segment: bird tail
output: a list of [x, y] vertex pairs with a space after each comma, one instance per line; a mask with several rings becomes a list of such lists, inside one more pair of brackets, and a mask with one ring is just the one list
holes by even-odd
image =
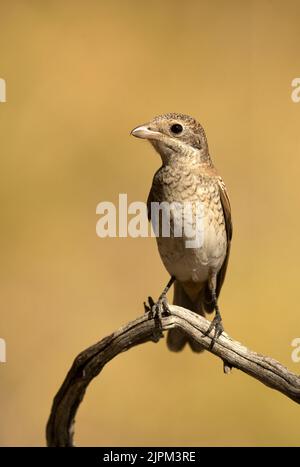
[[[194, 352], [200, 352], [204, 350], [203, 346], [180, 329], [175, 328], [168, 331], [167, 341], [167, 345], [170, 350], [176, 352], [181, 351], [188, 342], [191, 348]], [[192, 301], [186, 293], [181, 284], [177, 281], [175, 281], [174, 288], [174, 295], [173, 304], [186, 308], [203, 316], [204, 316], [202, 291], [200, 291], [195, 301]]]

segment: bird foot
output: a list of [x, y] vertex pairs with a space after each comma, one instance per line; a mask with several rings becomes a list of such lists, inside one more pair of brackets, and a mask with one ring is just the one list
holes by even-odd
[[148, 297], [148, 303], [144, 302], [145, 313], [148, 313], [150, 319], [154, 319], [155, 324], [155, 328], [153, 332], [153, 341], [158, 342], [163, 336], [161, 320], [163, 314], [169, 314], [170, 312], [167, 300], [165, 294], [162, 294], [159, 298], [157, 302], [155, 303], [152, 297]]
[[214, 334], [211, 341], [210, 348], [212, 349], [215, 343], [221, 334], [223, 333], [224, 329], [223, 327], [221, 315], [219, 311], [216, 311], [216, 314], [209, 327], [205, 334], [207, 337], [214, 329]]
[[159, 298], [157, 302], [152, 306], [152, 315], [154, 318], [154, 319], [158, 318], [160, 321], [164, 314], [169, 316], [170, 312], [170, 311], [167, 299], [165, 294], [162, 294]]
[[164, 289], [157, 302], [155, 303], [152, 297], [148, 297], [148, 303], [144, 303], [144, 309], [146, 314], [147, 312], [150, 319], [154, 319], [155, 327], [154, 338], [156, 342], [163, 336], [161, 318], [162, 320], [163, 315], [169, 315], [171, 312], [168, 304], [166, 295], [175, 280], [175, 276], [171, 276], [170, 280]]
[[151, 314], [151, 318], [157, 319], [160, 321], [164, 314], [166, 315], [170, 314], [170, 311], [167, 299], [165, 294], [162, 294], [157, 301], [155, 303], [152, 297], [148, 297], [148, 303], [144, 302], [144, 307], [145, 313], [147, 313]]
[[146, 313], [150, 313], [155, 303], [152, 297], [150, 295], [147, 302], [143, 302], [144, 306], [144, 312]]

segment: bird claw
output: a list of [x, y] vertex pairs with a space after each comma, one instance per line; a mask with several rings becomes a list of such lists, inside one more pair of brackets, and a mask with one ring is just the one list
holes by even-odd
[[160, 320], [164, 316], [162, 315], [166, 315], [170, 314], [170, 311], [166, 295], [162, 294], [159, 298], [157, 302], [156, 302], [151, 298], [153, 297], [148, 297], [148, 303], [144, 302], [144, 307], [145, 313], [149, 313], [151, 317], [152, 318]]
[[154, 319], [154, 324], [155, 330], [153, 335], [153, 339], [156, 343], [163, 335], [162, 329], [162, 322], [161, 322], [163, 315], [167, 315], [171, 314], [171, 312], [168, 304], [166, 295], [171, 286], [175, 280], [175, 276], [171, 276], [170, 280], [164, 289], [157, 302], [155, 303], [152, 297], [148, 297], [148, 301], [146, 304], [144, 301], [144, 307], [145, 313], [149, 313], [148, 314], [149, 319]]
[[217, 312], [208, 329], [206, 333], [205, 334], [207, 337], [214, 329], [214, 334], [211, 341], [210, 348], [211, 350], [219, 337], [224, 331], [222, 320], [221, 316], [219, 312]]
[[163, 336], [162, 328], [161, 319], [164, 313], [170, 313], [167, 300], [165, 295], [161, 295], [156, 303], [153, 301], [152, 297], [148, 297], [148, 303], [144, 302], [145, 313], [148, 313], [150, 319], [154, 319], [155, 324], [155, 328], [153, 334], [153, 341], [158, 342]]
[[155, 303], [152, 297], [150, 295], [147, 302], [143, 302], [144, 306], [144, 309], [145, 313], [150, 313]]
[[153, 303], [151, 309], [152, 317], [161, 321], [162, 318], [164, 314], [166, 315], [170, 314], [170, 311], [166, 296], [167, 295], [161, 295], [156, 303]]

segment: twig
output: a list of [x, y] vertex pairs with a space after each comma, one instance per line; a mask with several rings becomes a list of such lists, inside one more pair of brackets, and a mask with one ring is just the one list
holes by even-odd
[[239, 369], [272, 388], [282, 393], [296, 402], [300, 404], [300, 377], [290, 371], [274, 359], [257, 353], [250, 350], [238, 342], [233, 340], [224, 332], [212, 348], [210, 348], [212, 336], [204, 336], [208, 329], [210, 322], [204, 318], [188, 310], [174, 305], [170, 305], [170, 315], [163, 317], [161, 323], [147, 314], [127, 324], [109, 336], [80, 353], [75, 360], [54, 400], [47, 426], [47, 446], [73, 446], [74, 423], [76, 412], [84, 396], [89, 383], [100, 373], [104, 366], [118, 354], [144, 342], [151, 341], [157, 342], [161, 335], [161, 330], [165, 331], [175, 327], [179, 327], [196, 340], [206, 349], [223, 360], [226, 373], [232, 367]]

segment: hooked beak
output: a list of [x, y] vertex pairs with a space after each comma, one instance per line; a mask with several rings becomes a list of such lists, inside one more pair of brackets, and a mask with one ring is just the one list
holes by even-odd
[[134, 128], [131, 132], [131, 136], [132, 135], [139, 138], [148, 139], [157, 139], [157, 136], [161, 133], [151, 130], [147, 124], [144, 125]]

